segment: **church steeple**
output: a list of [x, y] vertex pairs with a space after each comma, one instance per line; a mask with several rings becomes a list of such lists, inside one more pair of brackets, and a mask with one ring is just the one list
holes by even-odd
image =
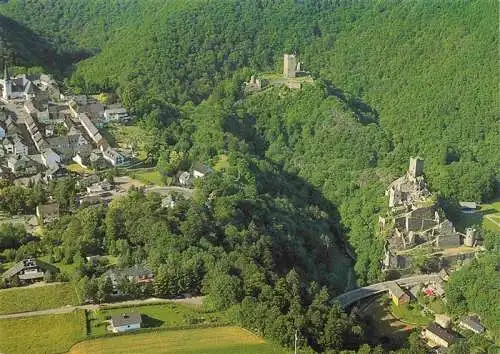
[[10, 75], [9, 75], [7, 63], [4, 63], [4, 80], [5, 82], [10, 80]]
[[5, 61], [4, 65], [4, 69], [3, 86], [3, 90], [2, 95], [3, 99], [7, 100], [10, 99], [12, 90], [12, 85], [10, 77], [8, 70], [7, 64]]

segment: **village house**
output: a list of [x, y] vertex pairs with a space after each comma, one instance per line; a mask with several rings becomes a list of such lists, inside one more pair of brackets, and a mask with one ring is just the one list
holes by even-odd
[[59, 204], [57, 203], [49, 203], [45, 204], [37, 205], [36, 210], [36, 215], [39, 220], [40, 224], [43, 224], [48, 223], [55, 220], [60, 217], [59, 216]]
[[19, 134], [19, 129], [14, 121], [11, 116], [8, 116], [5, 121], [5, 126], [7, 131], [6, 133], [6, 137], [12, 137], [18, 134]]
[[90, 165], [90, 160], [89, 158], [90, 154], [86, 154], [81, 152], [77, 152], [72, 158], [73, 161], [83, 168], [88, 168]]
[[59, 166], [61, 159], [59, 155], [52, 149], [50, 148], [46, 148], [48, 149], [44, 149], [41, 153], [41, 159], [45, 167], [50, 168], [48, 169], [53, 168]]
[[195, 163], [193, 166], [192, 171], [193, 169], [193, 174], [194, 178], [202, 178], [211, 173], [212, 171], [213, 170], [209, 167], [203, 164], [199, 163]]
[[88, 194], [93, 194], [100, 193], [105, 191], [109, 191], [113, 189], [113, 185], [108, 181], [110, 180], [105, 179], [105, 180], [95, 183], [91, 185], [86, 188]]
[[92, 146], [84, 137], [81, 133], [76, 133], [74, 134], [69, 134], [65, 136], [60, 136], [48, 138], [47, 141], [50, 147], [55, 151], [61, 154], [64, 160], [70, 160], [75, 154], [80, 152], [84, 153], [88, 153], [92, 150]]
[[440, 326], [445, 329], [449, 328], [451, 324], [451, 318], [448, 316], [441, 314], [436, 314], [435, 317], [435, 322]]
[[442, 347], [447, 348], [455, 341], [455, 336], [451, 333], [437, 324], [436, 323], [432, 323], [424, 329], [423, 334], [422, 332], [423, 337], [427, 339], [433, 343]]
[[459, 322], [459, 326], [463, 328], [471, 331], [477, 334], [481, 334], [485, 332], [485, 328], [480, 322], [478, 318], [474, 316], [470, 316], [470, 317], [464, 319]]
[[164, 208], [172, 208], [174, 207], [176, 203], [174, 199], [173, 200], [172, 195], [168, 194], [170, 195], [168, 195], [162, 199], [161, 203], [161, 207]]
[[188, 186], [190, 184], [191, 180], [191, 175], [189, 172], [185, 171], [179, 175], [179, 181], [180, 185], [184, 186]]
[[58, 268], [50, 264], [34, 258], [29, 258], [21, 261], [17, 263], [12, 267], [2, 274], [2, 278], [8, 285], [21, 284], [27, 284], [43, 280], [47, 272], [54, 274], [58, 272]]
[[68, 171], [64, 168], [61, 166], [54, 166], [54, 167], [47, 169], [43, 174], [43, 178], [45, 182], [49, 182], [49, 181], [61, 178], [68, 175]]
[[101, 149], [103, 158], [111, 164], [111, 165], [116, 166], [123, 163], [124, 162], [124, 158], [115, 150], [110, 147], [104, 148], [101, 144]]
[[125, 279], [134, 284], [146, 284], [154, 282], [154, 277], [153, 273], [149, 268], [144, 265], [137, 264], [131, 267], [123, 269], [111, 269], [104, 273], [104, 276], [109, 278], [113, 285], [113, 295], [121, 295], [119, 288], [120, 281]]
[[78, 113], [77, 116], [81, 124], [82, 125], [89, 136], [98, 146], [101, 146], [107, 144], [105, 140], [99, 132], [97, 128], [94, 124], [90, 119], [88, 115], [84, 113]]
[[26, 176], [36, 174], [38, 170], [38, 164], [26, 156], [12, 156], [7, 159], [7, 165], [11, 172], [18, 177], [21, 176]]
[[395, 282], [388, 284], [388, 288], [389, 294], [393, 302], [398, 306], [404, 304], [406, 304], [410, 302], [410, 295], [396, 283]]
[[107, 163], [102, 156], [102, 154], [91, 152], [90, 156], [89, 157], [90, 167], [91, 165], [92, 169], [98, 170], [103, 169], [107, 167]]
[[100, 182], [100, 179], [98, 175], [96, 174], [89, 174], [91, 175], [87, 175], [78, 179], [76, 183], [77, 187], [82, 188], [86, 188], [89, 186]]
[[442, 281], [443, 281], [447, 282], [449, 279], [449, 275], [448, 271], [444, 268], [442, 268], [439, 273], [439, 275]]
[[132, 312], [130, 313], [124, 313], [113, 315], [111, 317], [111, 330], [115, 333], [124, 332], [132, 330], [140, 329], [142, 322], [140, 313]]
[[14, 145], [11, 140], [7, 138], [8, 139], [4, 139], [2, 143], [3, 147], [3, 151], [4, 150], [6, 154], [13, 154], [14, 150]]
[[4, 139], [3, 141], [3, 145], [6, 153], [8, 154], [12, 154], [24, 156], [28, 155], [28, 149], [27, 145], [24, 144], [21, 137], [17, 134], [16, 134], [12, 136]]
[[125, 122], [131, 119], [130, 118], [126, 109], [122, 107], [117, 107], [115, 108], [110, 108], [105, 110], [103, 115], [104, 119], [104, 123], [114, 122]]

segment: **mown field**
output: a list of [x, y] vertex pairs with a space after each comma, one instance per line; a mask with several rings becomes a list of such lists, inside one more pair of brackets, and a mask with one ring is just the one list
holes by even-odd
[[422, 314], [420, 305], [416, 303], [412, 303], [398, 306], [393, 303], [391, 305], [391, 311], [394, 317], [395, 317], [406, 323], [411, 324], [422, 326], [425, 326], [432, 322], [432, 318], [423, 314]]
[[158, 170], [148, 171], [141, 171], [131, 170], [129, 174], [132, 178], [136, 179], [145, 184], [151, 184], [159, 186], [163, 186], [164, 184], [162, 177], [159, 171]]
[[33, 311], [61, 307], [67, 305], [76, 305], [79, 301], [74, 286], [69, 283], [60, 283], [43, 286], [39, 286], [30, 288], [16, 288], [0, 290], [0, 314], [4, 314]]
[[66, 353], [71, 347], [75, 343], [85, 338], [86, 334], [85, 319], [84, 311], [76, 311], [71, 313], [33, 317], [6, 319], [0, 320], [0, 353], [11, 354], [21, 354], [32, 353], [43, 354]]
[[71, 349], [70, 354], [99, 353], [114, 354], [132, 353], [137, 354], [161, 353], [182, 354], [198, 354], [225, 353], [244, 354], [257, 353], [261, 354], [274, 353], [287, 353], [284, 349], [266, 342], [260, 337], [238, 327], [217, 327], [211, 328], [163, 331], [102, 338], [85, 341], [77, 344]]
[[500, 198], [490, 203], [481, 205], [481, 212], [483, 215], [483, 227], [490, 230], [500, 232]]
[[489, 203], [485, 204], [481, 204], [479, 210], [473, 213], [462, 213], [462, 216], [457, 226], [458, 230], [463, 230], [467, 227], [479, 224], [482, 225], [483, 229], [500, 232], [500, 197]]
[[117, 308], [95, 311], [89, 313], [91, 335], [101, 335], [107, 332], [106, 328], [108, 324], [107, 320], [113, 315], [125, 312], [140, 312], [142, 319], [142, 327], [147, 328], [172, 328], [189, 325], [204, 324], [218, 324], [224, 321], [223, 315], [219, 313], [206, 313], [196, 308], [183, 305], [179, 305], [174, 303], [168, 303], [164, 304], [121, 308]]

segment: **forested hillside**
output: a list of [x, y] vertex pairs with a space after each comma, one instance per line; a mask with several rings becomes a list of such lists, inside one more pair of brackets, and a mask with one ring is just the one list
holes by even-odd
[[56, 55], [54, 50], [50, 44], [43, 38], [26, 27], [7, 17], [0, 15], [0, 62], [3, 68], [3, 61], [6, 60], [10, 63], [14, 62], [19, 65], [30, 66], [37, 66], [49, 68], [55, 70]]
[[[362, 249], [374, 241], [374, 214], [382, 204], [381, 193], [387, 181], [405, 168], [409, 156], [420, 154], [426, 161], [426, 173], [432, 189], [448, 199], [487, 200], [495, 195], [495, 177], [499, 172], [500, 127], [498, 123], [499, 102], [496, 87], [499, 77], [496, 69], [498, 41], [496, 28], [498, 4], [494, 1], [357, 3], [347, 2], [270, 2], [229, 0], [204, 2], [114, 1], [105, 3], [98, 1], [11, 1], [0, 7], [0, 11], [12, 17], [66, 50], [87, 50], [97, 55], [77, 64], [70, 81], [74, 88], [81, 91], [118, 90], [125, 104], [141, 116], [155, 115], [154, 119], [167, 126], [179, 116], [186, 102], [199, 103], [215, 90], [218, 83], [244, 68], [252, 70], [279, 70], [282, 52], [296, 51], [314, 76], [325, 82], [327, 93], [304, 93], [282, 106], [272, 92], [264, 95], [269, 105], [261, 108], [259, 99], [245, 102], [246, 109], [256, 115], [257, 129], [268, 143], [265, 156], [320, 188], [326, 197], [339, 206], [345, 230], [359, 257], [357, 267], [361, 280], [372, 280], [378, 277], [376, 270], [377, 253], [367, 253]], [[333, 95], [357, 117], [346, 122], [327, 114]], [[191, 150], [192, 157], [200, 158], [198, 150]], [[185, 144], [179, 148], [187, 152], [190, 146]], [[180, 139], [170, 133], [170, 142]]]

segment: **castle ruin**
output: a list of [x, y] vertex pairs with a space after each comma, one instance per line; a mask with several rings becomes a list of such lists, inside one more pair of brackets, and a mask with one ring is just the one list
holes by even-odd
[[456, 231], [452, 222], [444, 217], [444, 213], [437, 203], [428, 189], [424, 176], [424, 159], [418, 158], [411, 158], [408, 170], [405, 175], [397, 179], [389, 185], [385, 195], [389, 197], [390, 212], [386, 215], [379, 217], [379, 230], [386, 238], [385, 254], [382, 262], [384, 270], [395, 269], [403, 269], [409, 267], [411, 262], [410, 251], [416, 247], [430, 247], [434, 249], [446, 249], [459, 247], [462, 239], [465, 245], [472, 247], [475, 243], [475, 230], [468, 229], [465, 235]]
[[294, 78], [296, 77], [297, 67], [297, 62], [296, 55], [294, 54], [284, 54], [284, 60], [283, 73], [285, 78]]

